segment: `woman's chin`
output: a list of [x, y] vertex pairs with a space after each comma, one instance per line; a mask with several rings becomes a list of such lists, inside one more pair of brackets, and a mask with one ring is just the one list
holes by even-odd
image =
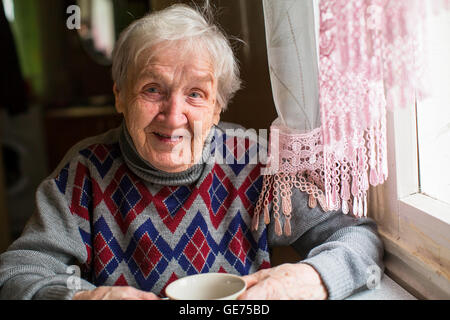
[[181, 172], [186, 170], [192, 166], [192, 162], [190, 161], [186, 161], [180, 157], [175, 157], [171, 155], [169, 155], [166, 157], [161, 157], [161, 155], [159, 155], [158, 159], [153, 159], [149, 161], [150, 164], [157, 169], [166, 172], [172, 173]]

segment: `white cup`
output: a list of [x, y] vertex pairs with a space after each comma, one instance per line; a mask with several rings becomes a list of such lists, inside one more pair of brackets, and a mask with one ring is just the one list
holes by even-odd
[[172, 300], [236, 300], [239, 295], [245, 291], [246, 285], [245, 281], [236, 275], [223, 273], [206, 273], [202, 274], [197, 274], [178, 279], [167, 286], [165, 291], [168, 298]]

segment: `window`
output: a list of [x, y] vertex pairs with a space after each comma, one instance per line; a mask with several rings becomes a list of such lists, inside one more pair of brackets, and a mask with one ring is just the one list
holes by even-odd
[[385, 244], [386, 254], [385, 258], [386, 273], [418, 297], [432, 299], [447, 299], [450, 293], [450, 205], [450, 66], [448, 59], [450, 50], [448, 41], [450, 34], [449, 16], [441, 14], [431, 20], [431, 45], [427, 47], [431, 54], [431, 98], [418, 103], [416, 107], [410, 106], [387, 114], [387, 132], [389, 176], [385, 184], [371, 191], [372, 215], [378, 223], [380, 232]]
[[417, 118], [419, 159], [420, 187], [420, 192], [426, 195], [436, 199], [450, 204], [450, 89], [450, 42], [443, 39], [450, 39], [450, 12], [444, 11], [437, 16], [430, 20], [430, 47], [432, 54], [429, 65], [432, 77], [430, 79], [430, 97], [417, 105]]

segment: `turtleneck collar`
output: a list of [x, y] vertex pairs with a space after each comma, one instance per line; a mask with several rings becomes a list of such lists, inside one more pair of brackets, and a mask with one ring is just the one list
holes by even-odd
[[173, 173], [165, 172], [154, 167], [146, 160], [141, 157], [137, 151], [124, 121], [123, 122], [120, 130], [119, 143], [120, 147], [126, 163], [133, 172], [142, 179], [150, 183], [168, 186], [190, 185], [197, 182], [204, 172], [211, 159], [214, 155], [211, 146], [214, 141], [214, 134], [216, 127], [212, 126], [203, 146], [202, 157], [200, 161], [184, 171]]

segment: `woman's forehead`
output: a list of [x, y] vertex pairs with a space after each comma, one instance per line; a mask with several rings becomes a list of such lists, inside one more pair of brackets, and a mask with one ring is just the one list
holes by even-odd
[[214, 83], [214, 77], [211, 71], [204, 69], [200, 69], [193, 67], [184, 67], [180, 69], [173, 68], [172, 66], [163, 66], [156, 64], [150, 64], [144, 69], [140, 73], [138, 77], [140, 81], [141, 80], [150, 79], [160, 81], [167, 81], [173, 78], [175, 71], [181, 71], [184, 79], [198, 83]]
[[176, 41], [168, 42], [166, 41], [155, 45], [144, 51], [141, 56], [141, 67], [146, 67], [150, 65], [162, 65], [171, 66], [182, 63], [187, 64], [196, 65], [200, 68], [205, 69], [213, 69], [214, 64], [208, 50], [202, 45], [195, 46], [188, 42], [184, 41]]
[[187, 48], [179, 46], [164, 46], [160, 47], [154, 46], [142, 54], [143, 58], [138, 66], [138, 78], [158, 78], [165, 74], [173, 72], [176, 70], [181, 70], [184, 72], [188, 72], [188, 76], [200, 81], [214, 81], [214, 68], [209, 53], [202, 50], [191, 50]]

